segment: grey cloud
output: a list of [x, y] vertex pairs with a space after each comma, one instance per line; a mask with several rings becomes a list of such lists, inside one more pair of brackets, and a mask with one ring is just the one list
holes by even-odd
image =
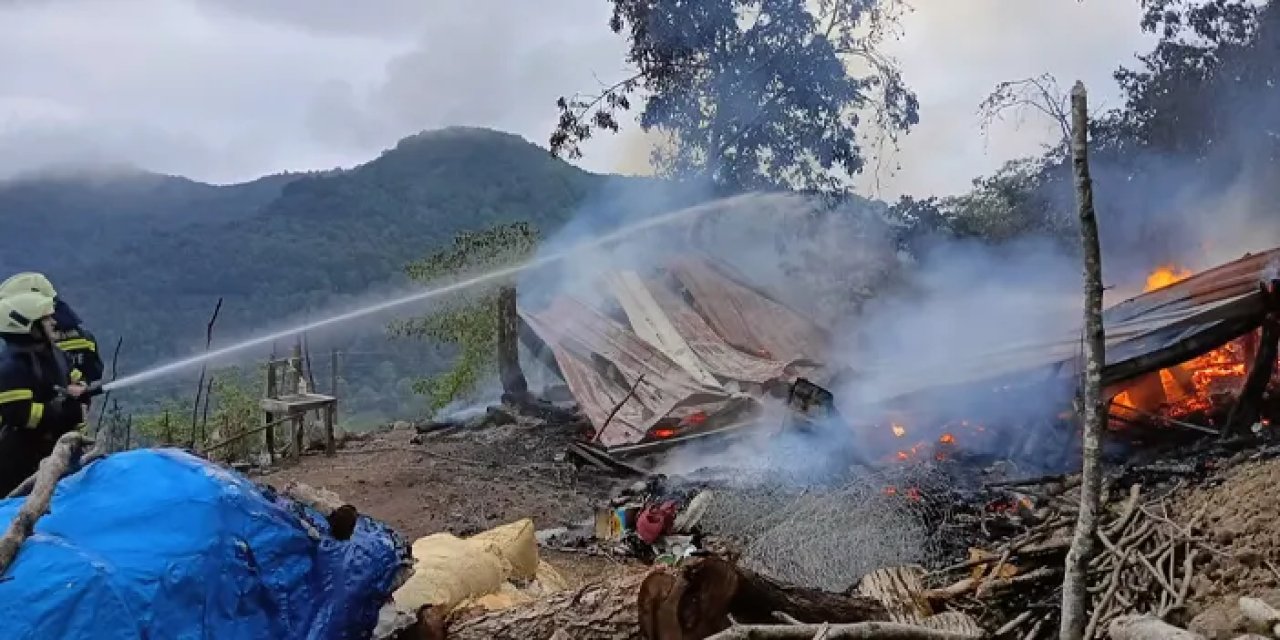
[[[885, 167], [902, 166], [896, 175], [880, 174], [881, 196], [951, 194], [965, 191], [974, 177], [990, 173], [1009, 159], [1036, 153], [1060, 135], [1056, 125], [1034, 116], [1011, 117], [993, 126], [986, 138], [981, 131], [977, 107], [999, 82], [1032, 77], [1048, 72], [1055, 75], [1065, 90], [1078, 78], [1089, 86], [1093, 107], [1120, 106], [1120, 96], [1111, 74], [1119, 65], [1133, 62], [1135, 53], [1150, 47], [1150, 40], [1138, 29], [1140, 9], [1136, 0], [1065, 1], [971, 0], [964, 2], [924, 2], [904, 18], [903, 38], [888, 45], [888, 50], [901, 61], [906, 81], [916, 89], [921, 100], [921, 124], [903, 140], [901, 151], [885, 159]], [[876, 176], [863, 176], [862, 183], [870, 188]]]
[[308, 119], [315, 135], [357, 146], [386, 145], [408, 132], [450, 125], [479, 125], [514, 131], [543, 144], [557, 117], [553, 101], [561, 95], [596, 87], [596, 73], [607, 79], [609, 71], [618, 69], [624, 52], [623, 43], [606, 28], [607, 8], [593, 0], [568, 0], [540, 6], [503, 0], [476, 0], [463, 6], [459, 3], [442, 3], [420, 34], [415, 48], [387, 62], [383, 81], [363, 92], [349, 85], [329, 85], [316, 94]]
[[[505, 129], [544, 145], [556, 117], [554, 98], [621, 77], [625, 44], [607, 29], [608, 3], [601, 0], [377, 0], [69, 0], [0, 2], [0, 172], [11, 172], [39, 162], [106, 156], [150, 169], [216, 181], [238, 180], [285, 169], [328, 168], [367, 160], [402, 137], [429, 128], [463, 123]], [[1136, 27], [1135, 2], [1020, 2], [1016, 0], [970, 0], [964, 3], [924, 2], [905, 24], [906, 35], [895, 50], [924, 105], [923, 122], [894, 160], [905, 167], [895, 176], [883, 176], [883, 194], [957, 191], [1010, 156], [1037, 150], [1045, 135], [1033, 122], [1021, 129], [1003, 125], [985, 143], [978, 131], [973, 109], [997, 81], [1051, 71], [1068, 81], [1079, 76], [1100, 87], [1119, 60], [1143, 46]], [[601, 135], [587, 144], [584, 166], [600, 171], [641, 169], [647, 142], [629, 118], [621, 136]]]
[[[212, 12], [219, 12], [329, 34], [375, 36], [411, 36], [421, 29], [445, 3], [420, 0], [373, 0], [361, 2], [352, 0], [198, 0], [201, 7]], [[457, 7], [467, 2], [451, 2]]]

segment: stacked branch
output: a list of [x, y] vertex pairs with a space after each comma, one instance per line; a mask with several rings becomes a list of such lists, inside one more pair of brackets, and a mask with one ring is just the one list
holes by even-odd
[[[939, 585], [925, 593], [932, 605], [970, 613], [1000, 637], [1032, 639], [1055, 637], [1059, 621], [1062, 572], [1072, 530], [1071, 503], [1079, 485], [1070, 478], [1054, 478], [1041, 485], [1026, 484], [1020, 488], [1051, 507], [1040, 522], [984, 551], [975, 551], [971, 559], [933, 573]], [[1144, 495], [1141, 485], [1132, 485], [1127, 493], [1105, 492], [1095, 541], [1100, 551], [1089, 560], [1086, 583], [1089, 599], [1085, 639], [1104, 637], [1113, 621], [1129, 615], [1150, 615], [1162, 620], [1183, 610], [1198, 561], [1205, 558], [1207, 542], [1193, 534], [1199, 515], [1183, 526], [1169, 517], [1165, 498]]]

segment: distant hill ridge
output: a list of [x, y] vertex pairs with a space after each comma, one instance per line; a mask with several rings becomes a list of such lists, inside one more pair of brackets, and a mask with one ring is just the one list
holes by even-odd
[[[121, 369], [127, 372], [192, 350], [203, 343], [204, 326], [218, 296], [226, 297], [216, 333], [221, 336], [243, 335], [284, 318], [331, 307], [337, 300], [404, 282], [402, 267], [451, 241], [458, 233], [522, 219], [549, 234], [602, 194], [655, 181], [591, 174], [550, 156], [549, 152], [515, 135], [477, 128], [451, 128], [410, 136], [372, 161], [347, 170], [269, 176], [242, 184], [215, 186], [183, 178], [116, 168], [103, 171], [75, 168], [0, 182], [0, 271], [40, 270], [48, 274], [108, 344], [123, 335]], [[347, 374], [356, 394], [364, 390], [364, 409], [390, 413], [402, 408], [409, 380], [431, 373], [443, 363], [436, 347], [387, 343], [386, 337], [367, 329], [337, 340], [339, 346], [389, 354], [386, 360], [351, 361]]]

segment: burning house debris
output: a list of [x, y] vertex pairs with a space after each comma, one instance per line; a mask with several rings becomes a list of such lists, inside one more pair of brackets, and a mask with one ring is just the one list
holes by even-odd
[[[399, 624], [434, 637], [526, 637], [530, 630], [571, 630], [584, 638], [751, 638], [756, 630], [811, 637], [823, 629], [855, 637], [1048, 639], [1058, 624], [1063, 565], [1075, 516], [1078, 475], [1041, 475], [1075, 454], [1069, 395], [1078, 373], [1078, 339], [1015, 348], [986, 362], [962, 362], [944, 372], [951, 386], [917, 388], [907, 379], [873, 411], [841, 402], [840, 391], [857, 383], [858, 374], [823, 361], [830, 340], [818, 326], [709, 261], [685, 260], [653, 272], [603, 274], [601, 299], [591, 303], [564, 295], [543, 306], [519, 309], [521, 339], [535, 357], [544, 358], [566, 384], [537, 393], [505, 393], [501, 404], [464, 421], [423, 424], [413, 437], [416, 444], [470, 447], [461, 455], [426, 453], [442, 465], [480, 470], [503, 481], [536, 474], [538, 485], [577, 493], [582, 520], [561, 519], [533, 536], [543, 553], [613, 559], [618, 573], [575, 589], [553, 578], [500, 573], [481, 590], [398, 615]], [[1255, 522], [1225, 509], [1213, 485], [1233, 483], [1236, 468], [1280, 454], [1267, 425], [1276, 418], [1276, 293], [1268, 277], [1278, 249], [1198, 274], [1159, 269], [1142, 294], [1105, 311], [1111, 349], [1104, 374], [1112, 417], [1112, 442], [1123, 447], [1107, 475], [1098, 554], [1090, 569], [1090, 639], [1140, 630], [1218, 638], [1247, 624], [1210, 622], [1209, 598], [1269, 597], [1278, 562]], [[1019, 415], [952, 415], [918, 410], [977, 393], [1017, 395], [1066, 387], [1061, 410], [1046, 424], [1018, 422]], [[488, 514], [456, 532], [461, 538], [493, 527]], [[1250, 616], [1271, 615], [1249, 600]]]
[[[711, 260], [685, 258], [650, 273], [623, 271], [600, 276], [601, 301], [593, 304], [562, 294], [542, 308], [520, 308], [521, 340], [562, 378], [590, 428], [585, 446], [617, 456], [644, 453], [709, 435], [781, 419], [764, 407], [772, 403], [791, 407], [791, 423], [825, 422], [855, 441], [858, 462], [903, 462], [985, 452], [1001, 457], [1037, 459], [1049, 470], [1074, 456], [1070, 404], [1080, 370], [1078, 337], [1066, 336], [1050, 343], [1015, 345], [977, 361], [961, 362], [925, 376], [902, 375], [876, 384], [881, 399], [842, 407], [831, 391], [857, 384], [857, 371], [827, 362], [832, 342], [826, 331]], [[1105, 310], [1109, 358], [1102, 374], [1114, 432], [1124, 430], [1129, 440], [1156, 438], [1170, 443], [1181, 437], [1239, 431], [1270, 424], [1269, 389], [1276, 362], [1273, 314], [1280, 304], [1269, 276], [1280, 259], [1280, 248], [1195, 274], [1171, 265], [1153, 270], [1142, 294]], [[947, 415], [945, 407], [967, 404], [944, 401], [952, 393], [958, 398], [993, 393], [1054, 397], [1059, 407], [1052, 416], [1030, 417], [1009, 408], [989, 415]]]
[[541, 309], [521, 309], [522, 338], [535, 353], [546, 353], [595, 429], [591, 441], [611, 450], [627, 450], [631, 446], [738, 427], [760, 413], [760, 398], [783, 394], [796, 377], [824, 375], [817, 356], [826, 352], [829, 337], [812, 322], [705, 261], [686, 260], [669, 266], [659, 277], [644, 277], [629, 271], [609, 274], [602, 279], [613, 308], [600, 309], [563, 294]]

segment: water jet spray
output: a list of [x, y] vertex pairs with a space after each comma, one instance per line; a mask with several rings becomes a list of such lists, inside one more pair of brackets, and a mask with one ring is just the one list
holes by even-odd
[[563, 260], [578, 252], [612, 245], [641, 232], [701, 217], [710, 213], [724, 210], [718, 203], [708, 203], [674, 211], [623, 227], [590, 241], [579, 243], [555, 252], [510, 266], [497, 269], [449, 284], [409, 294], [246, 340], [190, 357], [161, 365], [105, 383], [94, 391], [101, 392], [125, 389], [187, 368], [296, 335], [339, 324], [411, 304], [431, 300], [504, 279], [530, 269], [546, 266]]

